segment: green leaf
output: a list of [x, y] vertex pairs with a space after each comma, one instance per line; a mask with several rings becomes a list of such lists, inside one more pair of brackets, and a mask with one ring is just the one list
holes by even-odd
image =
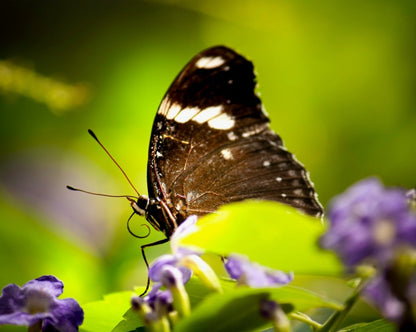
[[354, 289], [349, 285], [348, 281], [342, 278], [338, 278], [330, 276], [324, 276], [306, 275], [296, 274], [294, 280], [288, 285], [290, 286], [305, 289], [313, 293], [320, 294], [325, 294], [325, 297], [330, 299], [335, 302], [342, 303], [351, 295]]
[[268, 201], [245, 201], [231, 204], [221, 207], [217, 213], [204, 216], [198, 220], [199, 231], [189, 235], [181, 240], [181, 245], [195, 246], [222, 255], [227, 255], [231, 253], [238, 253], [247, 255], [252, 260], [264, 265], [277, 269], [305, 274], [332, 275], [340, 273], [341, 267], [339, 262], [333, 253], [320, 249], [317, 244], [319, 236], [323, 233], [324, 228], [320, 220], [303, 214], [286, 205]]
[[[302, 311], [314, 308], [324, 307], [336, 310], [342, 309], [342, 304], [334, 300], [330, 300], [323, 296], [301, 287], [293, 286], [287, 286], [279, 288], [268, 288], [256, 289], [236, 287], [234, 282], [221, 280], [222, 288], [226, 294], [218, 294], [208, 290], [197, 278], [191, 278], [187, 285], [187, 290], [190, 296], [192, 305], [192, 315], [180, 322], [177, 327], [177, 331], [235, 331], [251, 330], [263, 326], [268, 322], [258, 315], [259, 300], [269, 298], [275, 300], [283, 305], [290, 303], [298, 311]], [[205, 330], [200, 330], [202, 325]]]
[[271, 298], [275, 300], [280, 303], [289, 302], [294, 306], [296, 310], [300, 311], [304, 311], [312, 308], [323, 307], [330, 308], [336, 310], [342, 309], [343, 305], [336, 301], [328, 299], [323, 296], [306, 289], [295, 287], [289, 285], [284, 287], [280, 288], [271, 289]]
[[119, 323], [122, 318], [124, 313], [130, 308], [130, 300], [133, 293], [126, 291], [127, 292], [112, 293], [104, 296], [104, 300], [88, 303], [82, 306], [84, 313], [84, 322], [81, 327], [81, 331], [95, 332], [110, 331]]
[[179, 332], [208, 331], [212, 332], [229, 331], [246, 331], [255, 329], [263, 326], [269, 323], [266, 319], [262, 318], [259, 313], [259, 304], [261, 300], [269, 298], [269, 293], [261, 289], [241, 289], [225, 294], [213, 294], [209, 296], [195, 308], [190, 316], [180, 321], [176, 326], [175, 331]]
[[143, 322], [137, 313], [135, 312], [130, 308], [123, 316], [123, 320], [118, 323], [111, 331], [112, 332], [130, 332], [135, 331], [133, 332], [145, 331], [144, 323]]
[[346, 327], [339, 331], [340, 332], [373, 332], [371, 331], [378, 332], [393, 332], [397, 330], [397, 329], [394, 324], [384, 320], [378, 320], [368, 323], [362, 323], [356, 324]]
[[[330, 299], [326, 296], [317, 293], [302, 286], [302, 284], [294, 283], [294, 285], [289, 285], [278, 288], [262, 288], [263, 291], [269, 294], [270, 298], [275, 300], [280, 303], [290, 302], [298, 311], [304, 311], [313, 308], [324, 307], [338, 310], [342, 308], [342, 304], [338, 301], [334, 299]], [[186, 289], [189, 295], [191, 302], [191, 306], [194, 310], [205, 298], [211, 294], [216, 294], [212, 290], [207, 287], [196, 277], [192, 277], [186, 285]], [[221, 279], [220, 282], [224, 293], [229, 293], [245, 289], [245, 288], [237, 286], [234, 281]], [[298, 276], [302, 280], [315, 280], [320, 278], [316, 277], [306, 276], [308, 277]], [[339, 280], [345, 284], [345, 281]], [[326, 277], [324, 281], [328, 281]]]

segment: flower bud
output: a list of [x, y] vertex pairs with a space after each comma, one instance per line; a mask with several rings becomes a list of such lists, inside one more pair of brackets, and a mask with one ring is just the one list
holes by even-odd
[[179, 316], [182, 317], [188, 316], [190, 313], [190, 302], [189, 297], [186, 291], [184, 286], [181, 272], [176, 268], [168, 265], [163, 267], [161, 275], [161, 281], [164, 286], [169, 289], [172, 295], [173, 299], [173, 306], [177, 311]]
[[265, 318], [273, 322], [274, 330], [277, 332], [287, 332], [291, 331], [290, 323], [286, 315], [279, 304], [277, 302], [270, 300], [261, 300], [260, 305], [260, 314]]

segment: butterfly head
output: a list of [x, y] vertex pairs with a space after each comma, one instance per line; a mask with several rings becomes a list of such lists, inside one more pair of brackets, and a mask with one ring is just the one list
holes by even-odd
[[141, 216], [145, 216], [148, 209], [149, 203], [150, 202], [149, 198], [145, 195], [140, 195], [137, 199], [137, 201], [132, 200], [134, 199], [129, 199], [131, 206], [132, 207], [134, 212]]
[[159, 201], [154, 199], [150, 199], [145, 195], [139, 195], [136, 201], [131, 198], [128, 198], [129, 201], [134, 213], [145, 217], [148, 221], [157, 231], [161, 231], [165, 233], [169, 238], [173, 231], [167, 227], [163, 227], [163, 223], [161, 226], [160, 220], [164, 220], [164, 216], [163, 209]]

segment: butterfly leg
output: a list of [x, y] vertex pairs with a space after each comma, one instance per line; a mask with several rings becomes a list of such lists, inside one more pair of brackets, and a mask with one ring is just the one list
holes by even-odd
[[[141, 250], [142, 256], [146, 265], [147, 269], [148, 272], [149, 270], [149, 265], [145, 252], [145, 248], [154, 246], [162, 244], [168, 242], [169, 240], [168, 238], [147, 244], [141, 246]], [[141, 296], [140, 297], [144, 296], [148, 291], [149, 290], [150, 282], [149, 273], [147, 277], [147, 282], [146, 287], [143, 293], [139, 295]]]

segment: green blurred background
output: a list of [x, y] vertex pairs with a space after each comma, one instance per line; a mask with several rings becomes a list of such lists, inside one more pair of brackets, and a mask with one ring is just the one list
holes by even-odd
[[[98, 299], [104, 293], [127, 289], [145, 283], [146, 275], [139, 249], [140, 245], [163, 237], [153, 230], [151, 237], [140, 242], [126, 232], [126, 221], [131, 212], [128, 201], [90, 196], [65, 190], [67, 184], [102, 193], [135, 194], [114, 165], [86, 132], [91, 127], [119, 162], [141, 192], [146, 193], [147, 148], [153, 119], [159, 103], [172, 80], [189, 59], [203, 49], [218, 44], [224, 44], [239, 51], [254, 62], [258, 76], [260, 93], [275, 130], [283, 137], [286, 145], [309, 170], [323, 204], [354, 182], [364, 177], [377, 175], [388, 185], [415, 187], [416, 137], [415, 52], [416, 8], [415, 1], [280, 1], [270, 0], [248, 1], [213, 0], [209, 1], [72, 1], [1, 1], [0, 6], [0, 106], [1, 145], [0, 164], [0, 287], [12, 282], [20, 284], [44, 274], [54, 274], [65, 282], [65, 295], [76, 297], [81, 303]], [[148, 250], [149, 260], [166, 250], [164, 246]], [[137, 232], [146, 231], [138, 227], [144, 220], [135, 217]]]

